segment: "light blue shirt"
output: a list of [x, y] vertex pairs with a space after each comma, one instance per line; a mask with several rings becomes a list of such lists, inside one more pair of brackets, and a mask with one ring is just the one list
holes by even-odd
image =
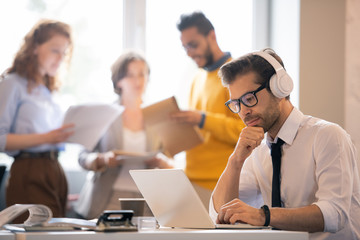
[[[45, 133], [60, 127], [62, 125], [63, 115], [59, 106], [54, 101], [51, 93], [43, 84], [32, 89], [31, 93], [28, 92], [27, 84], [27, 80], [15, 73], [12, 73], [5, 76], [3, 80], [0, 83], [0, 151], [12, 156], [16, 155], [20, 151], [5, 151], [7, 134], [24, 134]], [[21, 150], [33, 152], [39, 152], [59, 149], [62, 145], [45, 144]]]

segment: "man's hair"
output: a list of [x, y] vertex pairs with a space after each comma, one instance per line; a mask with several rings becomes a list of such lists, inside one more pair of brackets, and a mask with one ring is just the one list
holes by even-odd
[[121, 89], [117, 87], [117, 83], [123, 79], [124, 78], [125, 78], [128, 72], [128, 67], [130, 63], [136, 61], [140, 61], [144, 62], [147, 68], [148, 72], [149, 75], [150, 73], [150, 69], [149, 65], [144, 56], [142, 53], [134, 50], [127, 50], [114, 62], [111, 68], [111, 79], [113, 83], [114, 91], [119, 95], [121, 95], [122, 91]]
[[207, 36], [210, 31], [215, 29], [214, 28], [211, 22], [205, 16], [202, 12], [192, 12], [194, 13], [186, 14], [182, 14], [178, 23], [177, 22], [177, 27], [180, 32], [191, 27], [196, 27], [199, 33], [205, 36]]
[[[219, 71], [219, 75], [222, 80], [223, 85], [227, 86], [234, 82], [236, 78], [247, 74], [252, 72], [255, 73], [256, 77], [255, 83], [266, 86], [267, 90], [271, 92], [270, 88], [269, 83], [270, 78], [275, 74], [275, 70], [273, 66], [266, 60], [260, 56], [254, 55], [250, 53], [225, 64], [221, 67]], [[264, 51], [274, 57], [284, 68], [284, 65], [280, 57], [271, 49], [268, 49]]]

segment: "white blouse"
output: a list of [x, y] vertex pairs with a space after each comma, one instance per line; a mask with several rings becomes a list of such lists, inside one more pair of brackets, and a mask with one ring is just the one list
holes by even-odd
[[[146, 167], [144, 163], [136, 160], [132, 162], [130, 160], [126, 160], [123, 164], [120, 172], [115, 182], [114, 181], [113, 189], [120, 191], [134, 191], [138, 192], [138, 190], [130, 174], [129, 175], [129, 170], [134, 169], [143, 169]], [[138, 131], [134, 132], [124, 127], [123, 138], [123, 150], [127, 152], [144, 153], [146, 152], [146, 135], [145, 131]]]

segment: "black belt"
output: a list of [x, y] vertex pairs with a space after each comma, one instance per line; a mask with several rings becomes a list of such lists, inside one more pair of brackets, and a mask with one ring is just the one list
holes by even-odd
[[34, 158], [44, 159], [44, 158], [53, 160], [57, 160], [59, 155], [59, 151], [55, 151], [37, 152], [27, 152], [21, 151], [20, 153], [13, 157], [16, 159], [27, 158], [27, 159], [32, 158], [36, 159]]

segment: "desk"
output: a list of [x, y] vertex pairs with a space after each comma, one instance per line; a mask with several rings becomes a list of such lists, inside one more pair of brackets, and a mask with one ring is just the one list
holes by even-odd
[[0, 239], [3, 240], [15, 240], [15, 234], [9, 231], [5, 230], [0, 230]]
[[227, 230], [221, 229], [201, 230], [189, 229], [159, 229], [152, 231], [128, 232], [112, 232], [104, 233], [89, 231], [56, 232], [20, 232], [16, 233], [16, 240], [69, 240], [67, 239], [76, 240], [113, 240], [117, 239], [132, 240], [169, 240], [173, 239], [180, 240], [238, 240], [244, 239], [249, 240], [295, 240], [308, 240], [308, 232], [302, 232], [281, 231], [269, 230], [236, 230], [232, 229]]

